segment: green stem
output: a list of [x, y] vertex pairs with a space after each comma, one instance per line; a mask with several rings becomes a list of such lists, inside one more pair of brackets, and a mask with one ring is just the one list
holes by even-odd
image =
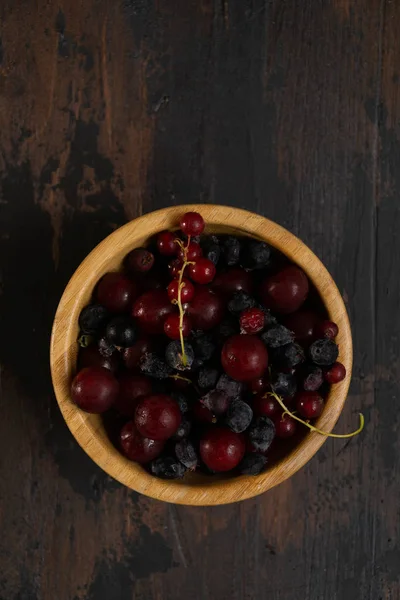
[[184, 284], [182, 282], [184, 271], [186, 267], [186, 250], [185, 248], [184, 262], [182, 268], [180, 272], [178, 283], [178, 305], [180, 314], [179, 325], [179, 332], [181, 345], [182, 355], [182, 362], [183, 366], [187, 366], [187, 358], [185, 350], [183, 331], [183, 324], [184, 312], [181, 300], [181, 291]]
[[186, 378], [177, 374], [173, 374], [173, 375], [168, 376], [173, 379], [187, 382], [191, 384], [194, 382], [188, 378]]
[[360, 420], [360, 424], [359, 428], [355, 431], [348, 434], [337, 434], [326, 432], [317, 428], [314, 426], [298, 417], [286, 407], [282, 400], [280, 396], [274, 392], [267, 392], [267, 395], [269, 395], [276, 399], [277, 401], [284, 410], [284, 414], [287, 414], [294, 419], [309, 428], [311, 431], [316, 432], [327, 437], [338, 438], [343, 439], [352, 437], [359, 434], [363, 430], [364, 426], [364, 418], [363, 414], [359, 413]]
[[91, 344], [92, 340], [92, 336], [91, 336], [87, 334], [82, 334], [78, 339], [78, 343], [81, 347], [85, 348], [89, 346]]
[[188, 236], [187, 244], [185, 247], [182, 242], [178, 242], [184, 253], [183, 264], [179, 274], [178, 285], [178, 298], [177, 303], [179, 310], [180, 315], [179, 324], [179, 331], [181, 347], [182, 355], [182, 363], [185, 368], [187, 365], [187, 356], [185, 350], [184, 338], [183, 333], [183, 325], [184, 311], [182, 303], [181, 294], [182, 288], [186, 285], [182, 282], [185, 268], [189, 265], [194, 263], [187, 261], [187, 252], [189, 247], [190, 241], [190, 236]]

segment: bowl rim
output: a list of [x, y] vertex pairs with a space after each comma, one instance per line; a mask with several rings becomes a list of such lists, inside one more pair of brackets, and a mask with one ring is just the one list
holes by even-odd
[[342, 411], [347, 396], [351, 378], [353, 354], [351, 329], [346, 309], [341, 295], [333, 279], [321, 261], [304, 242], [278, 224], [253, 212], [228, 206], [205, 204], [192, 204], [167, 207], [143, 215], [130, 221], [113, 232], [97, 245], [80, 264], [70, 279], [60, 300], [55, 316], [51, 334], [50, 349], [50, 362], [53, 385], [58, 404], [69, 429], [79, 444], [98, 466], [119, 482], [136, 491], [155, 499], [178, 504], [203, 506], [225, 504], [243, 500], [256, 496], [286, 480], [307, 463], [325, 442], [328, 437], [310, 431], [291, 452], [265, 472], [257, 476], [242, 476], [215, 481], [205, 476], [204, 484], [191, 484], [183, 481], [167, 481], [154, 478], [137, 464], [125, 458], [104, 435], [100, 435], [90, 422], [90, 415], [82, 411], [71, 401], [69, 392], [70, 378], [76, 361], [72, 358], [76, 344], [73, 316], [79, 315], [83, 297], [89, 286], [93, 289], [92, 280], [81, 281], [85, 274], [95, 272], [96, 281], [106, 272], [105, 268], [112, 258], [106, 258], [117, 249], [126, 253], [133, 247], [129, 245], [130, 235], [135, 228], [145, 230], [151, 221], [151, 228], [146, 237], [176, 224], [180, 215], [188, 211], [199, 211], [207, 224], [228, 227], [245, 234], [263, 239], [282, 252], [292, 261], [304, 270], [316, 288], [323, 301], [330, 318], [338, 324], [339, 360], [346, 366], [347, 376], [344, 381], [331, 388], [324, 411], [315, 425], [327, 432], [332, 431]]

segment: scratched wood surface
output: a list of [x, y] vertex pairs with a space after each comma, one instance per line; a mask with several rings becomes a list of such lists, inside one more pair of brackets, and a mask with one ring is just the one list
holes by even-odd
[[[400, 556], [399, 321], [400, 67], [400, 2], [386, 0], [61, 0], [2, 0], [0, 7], [0, 403], [0, 600], [244, 600], [400, 600]], [[49, 335], [56, 304], [71, 273], [94, 245], [126, 220], [161, 206], [198, 201], [246, 207], [268, 216], [300, 236], [320, 256], [335, 277], [347, 303], [354, 331], [355, 367], [349, 400], [338, 427], [353, 430], [360, 408], [366, 416], [366, 432], [351, 441], [329, 440], [307, 467], [279, 487], [252, 501], [216, 508], [172, 507], [132, 493], [103, 474], [77, 446], [64, 424], [52, 393], [48, 362]]]

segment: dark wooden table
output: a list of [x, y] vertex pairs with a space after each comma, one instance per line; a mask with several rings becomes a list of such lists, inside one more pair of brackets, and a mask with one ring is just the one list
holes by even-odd
[[[400, 2], [394, 0], [177, 0], [2, 0], [0, 7], [1, 332], [0, 505], [0, 600], [301, 600], [396, 600], [400, 599], [399, 320], [400, 186]], [[364, 434], [351, 440], [328, 440], [316, 457], [295, 477], [263, 496], [240, 504], [214, 508], [186, 508], [159, 503], [125, 489], [101, 472], [76, 444], [62, 420], [52, 390], [49, 372], [49, 334], [57, 302], [69, 277], [86, 254], [113, 229], [138, 215], [170, 204], [202, 201], [245, 207], [270, 217], [300, 236], [320, 256], [335, 277], [347, 303], [354, 329], [355, 365], [350, 396], [337, 429], [353, 430], [361, 409], [367, 419]]]

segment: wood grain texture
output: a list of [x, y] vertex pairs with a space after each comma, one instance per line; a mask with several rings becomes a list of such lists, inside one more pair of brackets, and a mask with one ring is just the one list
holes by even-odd
[[336, 340], [340, 350], [338, 359], [346, 368], [347, 378], [338, 385], [332, 386], [323, 413], [316, 423], [316, 427], [327, 432], [331, 432], [341, 413], [347, 396], [352, 370], [352, 337], [346, 309], [337, 287], [326, 269], [315, 255], [301, 241], [279, 225], [251, 212], [229, 207], [196, 204], [162, 209], [131, 221], [109, 236], [93, 250], [78, 268], [69, 282], [59, 304], [52, 329], [50, 361], [53, 385], [60, 408], [70, 430], [80, 445], [93, 460], [113, 478], [134, 490], [156, 499], [179, 504], [204, 506], [226, 504], [250, 498], [269, 490], [291, 476], [309, 461], [327, 438], [317, 433], [310, 433], [303, 439], [283, 458], [269, 465], [265, 472], [257, 477], [222, 478], [197, 475], [187, 476], [181, 481], [166, 482], [152, 477], [141, 467], [122, 456], [109, 439], [101, 417], [97, 415], [90, 415], [79, 409], [71, 399], [70, 390], [71, 382], [76, 372], [79, 330], [78, 321], [81, 311], [89, 303], [97, 283], [105, 273], [121, 269], [124, 257], [134, 248], [141, 247], [161, 231], [174, 229], [185, 212], [200, 212], [206, 222], [206, 232], [251, 236], [264, 241], [284, 254], [304, 270], [320, 295], [330, 319], [339, 325], [339, 333]]
[[[89, 0], [85, 1], [3, 0], [0, 4], [0, 228], [0, 358], [1, 370], [0, 473], [0, 600], [174, 600], [184, 598], [228, 600], [396, 600], [400, 599], [399, 553], [399, 334], [398, 306], [399, 206], [399, 4], [390, 0], [198, 0]], [[87, 253], [115, 228], [143, 212], [185, 202], [225, 204], [251, 209], [285, 226], [304, 240], [327, 265], [345, 298], [352, 323], [355, 361], [350, 395], [338, 427], [350, 431], [361, 408], [368, 420], [364, 434], [349, 442], [329, 440], [309, 464], [288, 481], [256, 499], [232, 506], [199, 508], [169, 506], [134, 494], [105, 476], [75, 443], [64, 423], [53, 396], [48, 365], [50, 328], [59, 298], [70, 276]]]

